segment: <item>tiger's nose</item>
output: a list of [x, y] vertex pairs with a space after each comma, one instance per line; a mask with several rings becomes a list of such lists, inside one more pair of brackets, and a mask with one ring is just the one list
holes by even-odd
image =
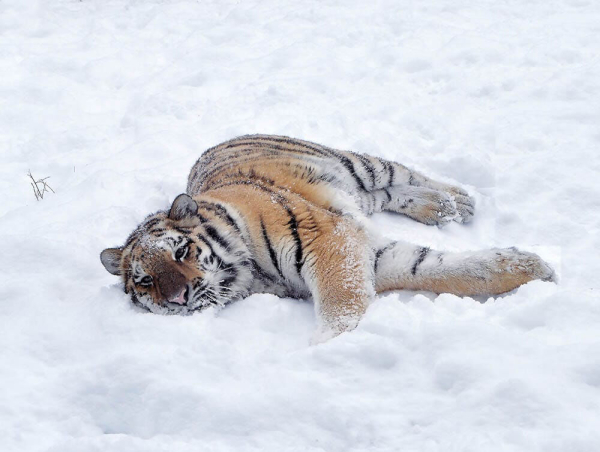
[[184, 287], [180, 292], [179, 294], [171, 298], [169, 298], [169, 302], [174, 303], [178, 303], [176, 304], [182, 305], [186, 304], [187, 300], [187, 294], [188, 288]]

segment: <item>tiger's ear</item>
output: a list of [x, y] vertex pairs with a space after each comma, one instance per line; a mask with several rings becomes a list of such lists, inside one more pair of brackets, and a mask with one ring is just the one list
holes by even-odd
[[122, 250], [118, 248], [109, 248], [102, 251], [100, 258], [102, 263], [108, 272], [114, 275], [121, 275], [120, 266], [121, 258], [122, 254]]
[[172, 220], [178, 221], [183, 219], [189, 217], [197, 215], [198, 207], [197, 203], [187, 194], [180, 194], [174, 201], [171, 207], [168, 217]]

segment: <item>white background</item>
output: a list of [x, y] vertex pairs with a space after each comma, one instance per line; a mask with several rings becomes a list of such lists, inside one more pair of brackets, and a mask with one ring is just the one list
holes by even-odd
[[[600, 258], [600, 3], [594, 0], [492, 1], [262, 1], [4, 0], [0, 2], [0, 445], [1, 451], [445, 451], [597, 451], [600, 446]], [[315, 320], [310, 302], [256, 295], [223, 310], [186, 317], [162, 317], [133, 310], [115, 278], [102, 268], [98, 255], [103, 248], [120, 245], [144, 215], [166, 207], [185, 187], [188, 170], [204, 149], [237, 135], [256, 132], [283, 134], [394, 159], [444, 181], [462, 184], [479, 202], [474, 223], [437, 229], [387, 214], [373, 219], [385, 234], [441, 249], [460, 250], [515, 245], [538, 252], [558, 270], [560, 284], [533, 282], [508, 295], [487, 301], [424, 293], [395, 293], [378, 297], [357, 329], [319, 346], [310, 346]], [[37, 178], [46, 177], [55, 192], [36, 203], [25, 173], [30, 169]]]

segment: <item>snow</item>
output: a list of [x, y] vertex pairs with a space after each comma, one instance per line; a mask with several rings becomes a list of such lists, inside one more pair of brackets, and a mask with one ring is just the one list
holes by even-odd
[[[2, 451], [484, 451], [596, 451], [600, 442], [600, 258], [600, 155], [600, 3], [590, 0], [502, 1], [305, 1], [301, 2], [157, 0], [5, 0], [0, 3], [0, 282], [0, 434]], [[535, 281], [511, 293], [490, 301], [402, 291], [377, 297], [356, 330], [319, 345], [309, 345], [316, 322], [311, 303], [258, 294], [224, 309], [181, 318], [145, 314], [134, 308], [98, 260], [101, 249], [122, 244], [129, 232], [149, 213], [164, 208], [185, 189], [187, 173], [203, 149], [235, 136], [255, 132], [283, 134], [394, 159], [447, 182], [460, 183], [478, 199], [474, 222], [437, 229], [393, 215], [374, 216], [376, 227], [389, 236], [441, 249], [462, 250], [515, 245], [539, 253], [558, 270], [559, 285]], [[29, 169], [56, 190], [37, 203], [25, 175]]]

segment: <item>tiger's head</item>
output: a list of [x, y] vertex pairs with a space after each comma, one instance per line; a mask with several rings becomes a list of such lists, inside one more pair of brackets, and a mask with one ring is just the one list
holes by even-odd
[[122, 276], [125, 292], [131, 295], [133, 303], [155, 313], [185, 315], [209, 306], [221, 306], [231, 301], [247, 296], [252, 282], [252, 266], [249, 252], [239, 232], [215, 219], [211, 221], [199, 214], [197, 204], [189, 195], [183, 194], [176, 198], [169, 211], [160, 211], [147, 217], [131, 234], [123, 247], [105, 249], [100, 256], [102, 264], [112, 274]]

